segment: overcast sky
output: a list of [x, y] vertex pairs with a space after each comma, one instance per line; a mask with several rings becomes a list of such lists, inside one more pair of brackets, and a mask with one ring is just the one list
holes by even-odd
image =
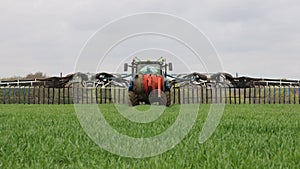
[[190, 1], [178, 1], [183, 3], [178, 3], [173, 0], [150, 0], [146, 1], [130, 0], [107, 0], [103, 1], [95, 0], [53, 0], [49, 1], [35, 0], [18, 1], [14, 0], [0, 0], [0, 7], [0, 77], [21, 76], [38, 71], [44, 72], [49, 76], [62, 74], [68, 74], [74, 72], [74, 66], [80, 50], [88, 39], [101, 27], [112, 20], [135, 13], [146, 12], [162, 12], [178, 16], [187, 20], [199, 28], [212, 42], [217, 50], [222, 61], [224, 70], [232, 74], [237, 72], [241, 75], [260, 77], [289, 78], [300, 79], [300, 1], [294, 0], [256, 0], [246, 1], [242, 0]]

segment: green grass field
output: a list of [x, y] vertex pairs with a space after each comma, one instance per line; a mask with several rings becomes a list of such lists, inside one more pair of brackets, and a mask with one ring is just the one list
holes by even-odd
[[[158, 156], [141, 159], [133, 159], [114, 155], [100, 148], [85, 134], [78, 121], [72, 105], [0, 105], [0, 168], [300, 168], [300, 105], [226, 105], [225, 112], [217, 129], [210, 139], [202, 144], [198, 142], [201, 129], [207, 115], [209, 105], [201, 105], [197, 121], [193, 128], [183, 141], [172, 149]], [[158, 120], [148, 124], [131, 123], [118, 114], [112, 105], [100, 105], [106, 118], [115, 129], [122, 133], [136, 137], [150, 137], [164, 131], [176, 118], [179, 105], [174, 105], [168, 108]], [[137, 108], [143, 110], [149, 108], [145, 104]]]

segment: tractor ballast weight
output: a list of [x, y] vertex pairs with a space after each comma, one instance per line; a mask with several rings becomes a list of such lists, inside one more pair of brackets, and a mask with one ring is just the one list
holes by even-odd
[[148, 60], [146, 61], [142, 61], [138, 58], [134, 58], [130, 66], [126, 62], [124, 65], [124, 71], [128, 71], [128, 67], [131, 67], [131, 73], [132, 77], [131, 78], [128, 89], [129, 100], [129, 104], [133, 106], [140, 104], [142, 101], [146, 104], [150, 104], [150, 102], [156, 102], [162, 105], [170, 106], [170, 95], [169, 97], [171, 87], [167, 79], [167, 68], [168, 66], [170, 71], [172, 68], [172, 63], [166, 64], [166, 61], [163, 57], [156, 61], [152, 61]]

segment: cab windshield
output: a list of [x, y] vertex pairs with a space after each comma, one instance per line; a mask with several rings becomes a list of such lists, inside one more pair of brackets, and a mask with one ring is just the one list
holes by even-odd
[[159, 75], [161, 74], [160, 69], [160, 65], [158, 64], [138, 64], [137, 67], [137, 72], [143, 74], [150, 74]]

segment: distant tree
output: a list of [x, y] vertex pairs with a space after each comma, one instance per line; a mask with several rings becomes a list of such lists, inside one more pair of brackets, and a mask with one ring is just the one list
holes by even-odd
[[17, 76], [8, 77], [0, 78], [0, 81], [8, 81], [23, 80], [29, 80], [38, 79], [47, 78], [47, 75], [45, 73], [39, 72], [35, 72], [37, 73], [31, 73], [26, 75], [25, 77]]
[[47, 77], [46, 74], [45, 74], [41, 72], [35, 72], [37, 73], [32, 74], [34, 73], [31, 73], [27, 75], [26, 76], [24, 79], [35, 79], [46, 78]]
[[0, 79], [2, 81], [12, 81], [22, 79], [25, 77], [17, 76], [13, 76], [11, 77], [5, 77]]

